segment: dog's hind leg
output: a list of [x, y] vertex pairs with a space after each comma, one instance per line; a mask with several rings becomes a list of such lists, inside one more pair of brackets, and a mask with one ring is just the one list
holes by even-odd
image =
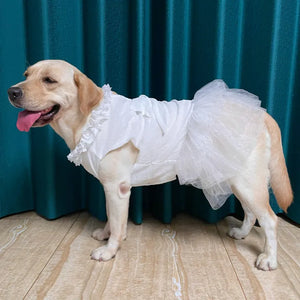
[[235, 239], [243, 239], [248, 235], [255, 223], [256, 219], [255, 215], [252, 212], [247, 206], [243, 205], [242, 205], [244, 212], [244, 218], [243, 223], [241, 227], [234, 227], [229, 230], [228, 233], [229, 236]]
[[265, 243], [264, 252], [259, 255], [256, 262], [256, 268], [263, 270], [269, 270], [276, 269], [277, 265], [277, 217], [270, 207], [268, 186], [270, 177], [269, 165], [270, 157], [269, 138], [268, 134], [262, 134], [262, 135], [257, 146], [250, 156], [243, 172], [239, 177], [234, 179], [232, 183], [232, 189], [237, 198], [239, 199], [245, 211], [245, 219], [244, 223], [239, 231], [235, 229], [231, 233], [234, 238], [236, 233], [241, 237], [249, 231], [255, 220], [256, 217], [265, 235]]
[[[249, 231], [257, 218], [260, 225], [264, 232], [265, 236], [265, 241], [264, 252], [259, 255], [256, 262], [256, 268], [263, 270], [271, 270], [277, 268], [277, 217], [270, 207], [269, 200], [269, 195], [268, 190], [266, 185], [264, 189], [261, 188], [257, 190], [251, 191], [245, 187], [239, 186], [239, 188], [234, 187], [234, 192], [237, 197], [245, 208], [245, 221], [240, 229], [233, 228], [229, 233], [229, 235], [235, 238], [241, 237]], [[250, 215], [250, 221], [248, 220]]]
[[260, 225], [264, 231], [266, 238], [265, 243], [264, 252], [259, 255], [256, 261], [256, 268], [263, 270], [272, 270], [277, 268], [277, 226], [278, 218], [272, 210], [269, 205], [268, 211], [260, 216], [258, 219]]

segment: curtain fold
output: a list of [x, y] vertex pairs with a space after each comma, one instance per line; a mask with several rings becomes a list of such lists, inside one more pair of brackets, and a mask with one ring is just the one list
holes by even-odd
[[[216, 78], [222, 78], [230, 87], [243, 88], [259, 96], [263, 105], [279, 124], [282, 132], [284, 150], [295, 196], [295, 200], [287, 215], [296, 222], [300, 222], [300, 209], [299, 188], [300, 172], [298, 119], [300, 115], [299, 54], [299, 36], [300, 0], [247, 1], [221, 0], [151, 0], [120, 1], [116, 0], [77, 0], [71, 1], [47, 0], [13, 0], [0, 3], [0, 96], [3, 104], [0, 113], [0, 216], [33, 209], [45, 217], [51, 219], [76, 211], [85, 209], [104, 221], [106, 217], [104, 192], [98, 181], [83, 170], [70, 164], [66, 158], [69, 151], [64, 142], [49, 126], [31, 130], [29, 134], [18, 132], [15, 125], [18, 110], [9, 105], [6, 93], [7, 87], [23, 79], [22, 74], [27, 66], [43, 59], [64, 59], [78, 67], [100, 86], [108, 82], [115, 91], [128, 97], [135, 97], [143, 93], [161, 100], [191, 99], [196, 91], [208, 82]], [[210, 222], [215, 222], [229, 214], [240, 213], [241, 209], [232, 196], [220, 210], [213, 211], [200, 190], [189, 187], [180, 187], [176, 181], [162, 185], [133, 189], [130, 205], [130, 215], [133, 221], [140, 224], [146, 211], [168, 224], [176, 213], [184, 211]], [[281, 212], [271, 193], [271, 204], [276, 213]]]

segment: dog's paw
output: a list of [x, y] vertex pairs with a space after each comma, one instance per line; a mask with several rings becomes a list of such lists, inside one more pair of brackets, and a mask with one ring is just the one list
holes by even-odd
[[259, 270], [268, 271], [275, 270], [277, 267], [277, 262], [276, 258], [272, 257], [273, 256], [268, 255], [265, 253], [261, 253], [258, 257], [256, 261], [256, 266]]
[[229, 230], [227, 234], [229, 234], [227, 235], [234, 239], [241, 240], [239, 239], [243, 239], [248, 235], [239, 228], [235, 227]]
[[116, 254], [117, 250], [114, 249], [106, 245], [101, 247], [100, 247], [92, 251], [91, 256], [90, 254], [91, 258], [92, 259], [100, 261], [107, 261], [113, 258]]
[[110, 236], [109, 232], [106, 231], [106, 230], [99, 228], [100, 229], [96, 229], [92, 234], [92, 237], [95, 239], [100, 241], [107, 240]]

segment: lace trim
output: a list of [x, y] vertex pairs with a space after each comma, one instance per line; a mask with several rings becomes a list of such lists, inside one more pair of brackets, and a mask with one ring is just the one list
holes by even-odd
[[82, 163], [82, 159], [81, 154], [87, 151], [89, 147], [93, 142], [98, 134], [102, 129], [102, 124], [108, 119], [110, 114], [111, 98], [111, 87], [107, 84], [102, 87], [103, 94], [103, 98], [99, 106], [96, 107], [92, 112], [88, 121], [83, 130], [81, 138], [79, 142], [74, 149], [67, 157], [69, 161], [73, 162], [77, 167]]

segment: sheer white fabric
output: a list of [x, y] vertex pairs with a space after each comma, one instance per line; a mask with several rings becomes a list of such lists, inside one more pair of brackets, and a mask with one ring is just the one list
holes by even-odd
[[177, 164], [177, 173], [179, 178], [180, 184], [190, 184], [198, 188], [202, 189], [212, 208], [217, 209], [223, 205], [226, 200], [232, 193], [231, 187], [228, 181], [239, 174], [244, 167], [245, 162], [256, 145], [257, 139], [263, 128], [264, 120], [265, 110], [260, 107], [261, 102], [258, 97], [243, 90], [235, 89], [229, 89], [223, 81], [219, 80], [215, 80], [205, 86], [196, 93], [193, 101], [194, 107], [187, 129], [186, 141], [183, 145], [180, 157]]
[[104, 97], [97, 108], [93, 111], [83, 131], [82, 138], [74, 150], [69, 154], [68, 159], [77, 165], [81, 164], [92, 174], [97, 178], [99, 161], [110, 151], [120, 147], [130, 141], [140, 150], [136, 163], [133, 167], [131, 181], [132, 186], [158, 184], [173, 180], [178, 176], [180, 184], [188, 184], [202, 189], [212, 208], [217, 209], [222, 206], [232, 192], [229, 184], [229, 180], [240, 173], [247, 158], [255, 146], [258, 137], [263, 127], [264, 112], [257, 97], [243, 90], [229, 89], [223, 81], [215, 80], [198, 91], [192, 101], [186, 100], [166, 102], [149, 98], [143, 95], [135, 99], [131, 99], [111, 93], [109, 85], [103, 87]]

